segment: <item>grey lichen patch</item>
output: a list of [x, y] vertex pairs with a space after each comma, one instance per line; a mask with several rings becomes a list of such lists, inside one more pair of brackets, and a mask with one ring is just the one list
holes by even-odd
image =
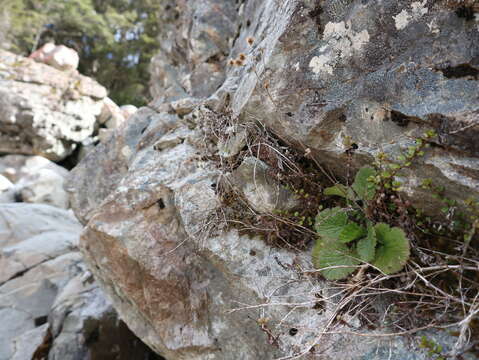
[[403, 9], [400, 13], [393, 17], [395, 21], [395, 25], [397, 30], [402, 30], [408, 26], [411, 21], [415, 21], [419, 19], [428, 12], [427, 6], [427, 0], [417, 1], [412, 3], [410, 10]]
[[336, 66], [340, 63], [352, 57], [355, 52], [361, 51], [370, 39], [368, 31], [364, 30], [357, 32], [353, 30], [351, 21], [342, 21], [337, 23], [331, 22], [326, 24], [323, 36], [324, 45], [319, 49], [320, 55], [312, 57], [309, 66], [315, 74], [325, 73], [331, 75], [332, 75]]

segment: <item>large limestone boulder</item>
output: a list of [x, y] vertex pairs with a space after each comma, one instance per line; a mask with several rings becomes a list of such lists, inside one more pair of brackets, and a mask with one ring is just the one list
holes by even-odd
[[[208, 129], [202, 128], [208, 116], [219, 121], [222, 116], [241, 124], [256, 123], [273, 130], [281, 140], [311, 156], [339, 178], [372, 159], [380, 150], [395, 155], [401, 146], [406, 146], [426, 130], [436, 130], [433, 146], [405, 177], [404, 190], [411, 200], [432, 213], [439, 208], [429, 193], [420, 188], [421, 179], [432, 178], [446, 189], [446, 196], [460, 201], [479, 194], [477, 134], [479, 30], [475, 19], [446, 1], [283, 0], [251, 0], [247, 2], [208, 0], [165, 3], [163, 50], [152, 61], [154, 102], [141, 109], [72, 171], [72, 208], [85, 227], [80, 245], [89, 267], [127, 324], [153, 349], [169, 359], [292, 359], [296, 358], [426, 360], [429, 354], [418, 348], [420, 334], [406, 338], [385, 336], [386, 329], [367, 330], [356, 317], [338, 316], [332, 285], [300, 269], [312, 269], [310, 251], [293, 251], [270, 246], [259, 237], [242, 235], [230, 227], [210, 230], [221, 204], [216, 189], [221, 175], [213, 159], [241, 151], [243, 142], [240, 134], [232, 144], [209, 144]], [[262, 202], [250, 189], [255, 189], [254, 178], [247, 180], [252, 167], [240, 171], [236, 185], [253, 208], [260, 209]], [[456, 339], [445, 332], [427, 331], [426, 336], [449, 352]], [[376, 307], [381, 314], [388, 309], [387, 299]], [[318, 332], [334, 323], [334, 330], [326, 335]], [[204, 150], [213, 147], [213, 156]], [[346, 143], [355, 145], [352, 153]], [[319, 305], [318, 298], [328, 299]]]
[[72, 215], [64, 210], [45, 205], [19, 204], [0, 204], [0, 319], [0, 360], [48, 359], [52, 360], [95, 359], [139, 359], [149, 355], [150, 351], [133, 335], [119, 319], [110, 302], [106, 299], [86, 268], [77, 247], [81, 226]]
[[[303, 277], [296, 269], [311, 269], [309, 252], [295, 252], [268, 246], [263, 239], [238, 234], [235, 229], [211, 233], [207, 230], [219, 201], [214, 190], [219, 174], [212, 164], [198, 158], [202, 137], [170, 115], [143, 108], [105, 144], [99, 145], [72, 173], [71, 191], [74, 211], [87, 226], [81, 237], [81, 248], [92, 272], [113, 300], [115, 307], [132, 330], [153, 349], [168, 359], [274, 359], [303, 352], [317, 335], [317, 329], [324, 328], [334, 315], [334, 303], [321, 312], [315, 306], [319, 294], [328, 297], [330, 285], [314, 277]], [[320, 342], [327, 350], [322, 354], [324, 359], [427, 359], [428, 355], [417, 347], [420, 337], [411, 342], [399, 337], [383, 341], [372, 332], [368, 338], [347, 335], [358, 327], [356, 320], [348, 318], [344, 324], [335, 324], [334, 333], [346, 335], [329, 335]], [[428, 332], [427, 337], [449, 350], [455, 341], [443, 333]], [[254, 190], [254, 177], [245, 185], [244, 171], [239, 171], [238, 184]], [[278, 325], [270, 336], [268, 322]], [[262, 202], [259, 194], [252, 205]]]
[[64, 72], [44, 64], [0, 50], [0, 106], [2, 110], [0, 117], [0, 153], [39, 155], [43, 156], [53, 161], [59, 161], [70, 155], [79, 143], [93, 134], [97, 118], [102, 108], [102, 99], [106, 97], [106, 89], [91, 79], [81, 75], [77, 72]]

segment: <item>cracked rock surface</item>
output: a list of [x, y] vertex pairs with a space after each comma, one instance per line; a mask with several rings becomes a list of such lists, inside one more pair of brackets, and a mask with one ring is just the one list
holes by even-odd
[[[212, 233], [203, 232], [220, 203], [215, 189], [220, 173], [204, 153], [201, 119], [208, 114], [229, 114], [239, 122], [258, 121], [302, 150], [308, 150], [338, 177], [345, 175], [347, 157], [344, 139], [350, 139], [357, 147], [352, 157], [352, 169], [369, 162], [380, 150], [394, 155], [426, 130], [436, 130], [434, 145], [405, 178], [404, 193], [432, 213], [439, 208], [430, 194], [420, 188], [421, 179], [432, 178], [447, 189], [446, 196], [459, 200], [479, 195], [479, 168], [477, 143], [479, 103], [479, 30], [476, 18], [465, 17], [446, 6], [445, 1], [275, 0], [182, 0], [165, 4], [163, 49], [152, 64], [154, 102], [134, 114], [116, 133], [92, 152], [73, 170], [70, 189], [72, 208], [85, 227], [80, 245], [89, 267], [127, 324], [145, 343], [168, 359], [230, 360], [237, 359], [271, 359], [303, 353], [334, 314], [329, 303], [322, 312], [314, 308], [317, 293], [328, 296], [328, 284], [320, 280], [302, 277], [293, 269], [310, 267], [310, 251], [296, 252], [271, 247], [258, 237], [241, 235], [233, 229]], [[340, 333], [359, 329], [358, 319], [348, 319], [334, 328], [337, 333], [323, 337], [317, 352], [304, 355], [320, 359], [427, 360], [428, 354], [417, 347], [421, 336], [383, 338], [366, 329], [363, 338]], [[448, 350], [455, 341], [447, 333], [430, 331], [425, 334]], [[273, 338], [257, 320], [266, 319], [275, 325]], [[229, 65], [229, 60], [241, 60], [238, 65]], [[249, 202], [262, 205], [261, 197]], [[254, 189], [254, 182], [241, 187]], [[304, 306], [284, 306], [285, 302]], [[229, 311], [239, 307], [247, 307], [241, 311]], [[254, 306], [267, 303], [275, 306]]]
[[18, 203], [20, 204], [0, 204], [0, 360], [48, 359], [53, 360], [99, 359], [158, 359], [155, 355], [128, 330], [87, 270], [77, 246], [81, 226], [71, 214], [64, 210], [45, 205]]
[[81, 75], [74, 70], [65, 72], [0, 49], [0, 107], [2, 111], [0, 115], [0, 153], [35, 155], [40, 155], [54, 161], [59, 161], [71, 154], [78, 144], [93, 134], [97, 118], [100, 114], [103, 107], [102, 99], [106, 98], [106, 89], [92, 79]]

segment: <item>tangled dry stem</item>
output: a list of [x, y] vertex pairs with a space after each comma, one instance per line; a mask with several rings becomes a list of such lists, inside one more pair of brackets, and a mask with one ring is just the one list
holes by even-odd
[[[272, 293], [266, 296], [263, 304], [239, 304], [229, 312], [259, 310], [258, 324], [267, 334], [271, 344], [276, 344], [280, 334], [288, 329], [301, 327], [287, 320], [298, 309], [316, 309], [321, 312], [328, 306], [331, 314], [321, 329], [304, 329], [316, 332], [317, 336], [301, 350], [277, 360], [296, 359], [307, 355], [320, 356], [325, 349], [318, 351], [317, 346], [323, 338], [332, 335], [349, 335], [384, 338], [409, 335], [428, 329], [447, 329], [458, 339], [447, 355], [451, 358], [458, 358], [466, 351], [479, 351], [478, 342], [470, 340], [479, 328], [479, 252], [471, 245], [466, 249], [458, 234], [436, 234], [432, 228], [427, 231], [417, 225], [409, 204], [397, 193], [381, 192], [375, 200], [367, 216], [404, 229], [412, 243], [412, 258], [403, 272], [392, 275], [385, 275], [369, 264], [358, 266], [359, 270], [349, 281], [332, 283], [318, 292], [319, 271], [312, 266], [304, 268], [283, 263], [296, 275], [295, 280], [285, 279], [285, 283], [300, 281], [310, 283], [310, 293], [303, 296], [314, 295], [315, 301], [286, 302]], [[331, 200], [320, 198], [323, 187], [338, 182], [304, 146], [299, 150], [267, 129], [258, 119], [240, 122], [227, 113], [219, 114], [210, 111], [202, 116], [206, 157], [216, 164], [221, 173], [216, 190], [222, 204], [204, 226], [208, 237], [215, 231], [223, 231], [233, 226], [242, 233], [262, 236], [269, 244], [286, 248], [299, 253], [308, 247], [316, 236], [312, 226], [298, 223], [300, 217], [315, 217], [320, 206], [328, 207], [332, 205]], [[232, 186], [225, 175], [234, 171], [248, 155], [264, 161], [270, 168], [270, 175], [283, 185], [297, 190], [302, 189], [309, 195], [307, 201], [302, 201], [297, 214], [260, 213], [251, 207], [241, 193]], [[247, 133], [246, 146], [236, 155], [227, 159], [218, 155], [215, 144], [227, 140], [229, 135], [240, 130]], [[289, 308], [285, 316], [275, 324], [267, 324], [267, 309], [279, 306]], [[357, 319], [369, 332], [339, 330], [349, 323], [344, 319]], [[381, 300], [388, 299], [389, 305], [385, 312], [380, 312], [375, 305]], [[393, 212], [387, 204], [392, 202], [396, 205]], [[322, 295], [325, 289], [333, 294], [327, 296]], [[440, 246], [445, 241], [447, 246]]]

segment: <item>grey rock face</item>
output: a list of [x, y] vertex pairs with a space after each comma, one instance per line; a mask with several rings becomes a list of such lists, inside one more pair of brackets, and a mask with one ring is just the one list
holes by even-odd
[[233, 0], [199, 0], [194, 2], [188, 1], [164, 1], [163, 37], [164, 41], [160, 41], [161, 51], [152, 59], [151, 70], [151, 85], [150, 90], [159, 106], [166, 100], [170, 101], [179, 100], [189, 94], [193, 97], [204, 98], [215, 92], [225, 79], [225, 68], [231, 48], [237, 34], [239, 22], [238, 3]]
[[[368, 162], [380, 151], [396, 156], [399, 148], [409, 146], [415, 138], [431, 128], [438, 133], [434, 147], [420, 162], [420, 172], [415, 167], [405, 179], [404, 190], [416, 204], [430, 203], [429, 211], [439, 208], [437, 202], [418, 186], [424, 179], [431, 178], [446, 188], [449, 197], [463, 200], [469, 196], [478, 196], [479, 183], [477, 159], [478, 99], [478, 20], [463, 17], [444, 2], [418, 1], [365, 2], [330, 0], [320, 5], [313, 1], [284, 1], [279, 4], [273, 1], [251, 1], [239, 6], [233, 22], [216, 22], [207, 17], [183, 17], [176, 23], [183, 31], [168, 32], [167, 46], [152, 63], [153, 93], [157, 98], [150, 106], [163, 111], [169, 103], [190, 96], [205, 99], [210, 106], [221, 108], [227, 97], [234, 115], [246, 121], [259, 120], [280, 135], [309, 149], [338, 175], [345, 175], [346, 148], [343, 144], [345, 137], [358, 146], [353, 163], [354, 168]], [[226, 1], [219, 5], [206, 1], [198, 3], [185, 2], [170, 11], [173, 18], [175, 11], [181, 14], [193, 11], [210, 14], [221, 8], [226, 15], [232, 4]], [[227, 59], [237, 59], [240, 54], [245, 54], [244, 66], [228, 66], [223, 60], [214, 72], [198, 67], [193, 60], [204, 58], [206, 53], [224, 59], [218, 54], [228, 54]], [[217, 75], [226, 80], [215, 94], [205, 90], [210, 82], [194, 88], [188, 81], [202, 71], [207, 72], [212, 85]], [[214, 47], [215, 36], [208, 37], [209, 32], [224, 34], [223, 39], [228, 41], [228, 34], [235, 33], [235, 42]], [[182, 44], [187, 56], [177, 51]], [[188, 42], [202, 45], [187, 47]], [[254, 42], [248, 46], [247, 38]]]
[[[382, 151], [396, 156], [400, 147], [408, 147], [417, 136], [433, 128], [438, 134], [434, 147], [405, 178], [404, 190], [415, 203], [423, 207], [429, 202], [431, 212], [438, 206], [429, 194], [418, 186], [425, 178], [431, 178], [446, 188], [450, 197], [460, 200], [470, 196], [478, 196], [479, 186], [477, 151], [475, 138], [479, 129], [478, 72], [479, 37], [477, 20], [460, 17], [442, 2], [420, 1], [415, 2], [405, 1], [326, 1], [321, 5], [311, 1], [284, 1], [278, 8], [268, 10], [268, 5], [249, 2], [245, 8], [262, 7], [275, 14], [260, 21], [262, 25], [253, 31], [242, 32], [234, 50], [248, 54], [244, 66], [230, 71], [227, 75], [239, 77], [237, 90], [231, 92], [233, 113], [247, 120], [257, 119], [279, 134], [310, 150], [337, 175], [345, 174], [346, 148], [343, 144], [346, 137], [357, 145], [353, 165], [357, 166], [371, 161], [373, 156]], [[243, 39], [246, 35], [257, 39], [252, 48], [248, 47]]]
[[104, 296], [86, 268], [77, 247], [81, 225], [68, 213], [64, 210], [45, 205], [19, 204], [0, 204], [0, 319], [0, 360], [23, 360], [35, 358], [42, 358], [52, 360], [95, 358], [102, 359], [132, 359], [155, 358], [151, 353], [126, 327], [119, 319], [111, 304]]
[[0, 173], [3, 172], [8, 176], [17, 180], [8, 190], [0, 194], [0, 201], [5, 203], [12, 202], [42, 203], [65, 209], [69, 208], [69, 200], [67, 194], [64, 190], [64, 185], [68, 172], [65, 168], [59, 166], [43, 157], [37, 156], [30, 157], [21, 155], [8, 155], [10, 156], [0, 157]]
[[[72, 175], [77, 181], [70, 187], [73, 209], [87, 226], [81, 237], [81, 247], [89, 267], [103, 288], [111, 297], [115, 307], [132, 330], [153, 349], [168, 359], [273, 359], [302, 352], [317, 335], [316, 330], [326, 325], [333, 314], [334, 301], [322, 313], [315, 309], [318, 293], [329, 296], [328, 284], [316, 278], [299, 276], [294, 267], [311, 269], [309, 252], [296, 252], [277, 249], [266, 244], [262, 239], [239, 235], [236, 230], [227, 230], [218, 234], [204, 232], [220, 203], [212, 185], [216, 184], [219, 174], [211, 162], [198, 159], [198, 134], [178, 121], [172, 124], [169, 116], [144, 108], [106, 144], [101, 144], [73, 170]], [[370, 338], [341, 335], [327, 335], [320, 344], [329, 350], [321, 353], [324, 359], [405, 359], [427, 359], [428, 355], [417, 347], [420, 337], [410, 342], [404, 338], [389, 338], [385, 341], [369, 332]], [[428, 337], [450, 350], [455, 339], [441, 333], [427, 332]], [[264, 318], [279, 326], [271, 339], [257, 321]], [[335, 325], [336, 332], [357, 330], [357, 319], [347, 319], [348, 325]], [[168, 139], [168, 147], [154, 147], [164, 136]], [[241, 170], [237, 176], [238, 185], [248, 181]], [[246, 187], [254, 189], [255, 179], [251, 177]], [[251, 204], [262, 203], [259, 195]], [[289, 335], [293, 325], [296, 330], [295, 336]], [[285, 303], [296, 304], [294, 311]], [[175, 136], [184, 140], [174, 142]]]
[[[334, 327], [335, 333], [323, 337], [315, 354], [307, 350], [334, 315], [334, 300], [326, 304], [322, 312], [315, 309], [318, 294], [327, 297], [331, 286], [315, 277], [301, 276], [294, 269], [312, 269], [310, 252], [294, 252], [271, 247], [259, 238], [239, 235], [236, 230], [206, 231], [221, 204], [214, 189], [222, 175], [204, 153], [206, 140], [200, 124], [208, 113], [227, 115], [240, 122], [259, 122], [301, 149], [306, 150], [339, 177], [346, 174], [345, 138], [357, 145], [350, 164], [353, 168], [369, 162], [381, 151], [393, 154], [426, 130], [433, 129], [439, 134], [434, 145], [405, 178], [404, 190], [421, 208], [430, 203], [430, 213], [438, 208], [431, 196], [420, 188], [421, 179], [432, 178], [447, 189], [447, 196], [458, 200], [479, 195], [479, 166], [475, 137], [478, 130], [478, 21], [460, 16], [440, 1], [283, 0], [254, 0], [246, 1], [179, 1], [166, 12], [164, 49], [152, 62], [154, 101], [116, 130], [116, 135], [90, 153], [72, 173], [71, 198], [73, 210], [86, 227], [80, 245], [90, 268], [126, 322], [151, 348], [169, 359], [256, 359], [295, 358], [400, 360], [429, 358], [418, 346], [420, 337], [386, 339], [366, 329], [364, 338], [347, 334], [358, 330], [358, 319], [349, 318]], [[449, 351], [455, 339], [443, 332], [428, 331], [426, 335]], [[222, 144], [215, 154], [241, 151], [242, 138], [229, 144]], [[243, 177], [239, 171], [237, 181], [255, 189], [254, 178]], [[249, 206], [262, 205], [261, 198], [252, 196]], [[273, 337], [267, 324], [274, 324]]]
[[96, 120], [102, 109], [102, 104], [100, 100], [106, 97], [106, 90], [96, 82], [75, 72], [63, 72], [52, 67], [0, 50], [0, 106], [2, 110], [0, 117], [0, 153], [12, 153], [34, 155], [41, 155], [53, 161], [59, 161], [72, 153], [78, 143], [85, 139], [93, 133]]

